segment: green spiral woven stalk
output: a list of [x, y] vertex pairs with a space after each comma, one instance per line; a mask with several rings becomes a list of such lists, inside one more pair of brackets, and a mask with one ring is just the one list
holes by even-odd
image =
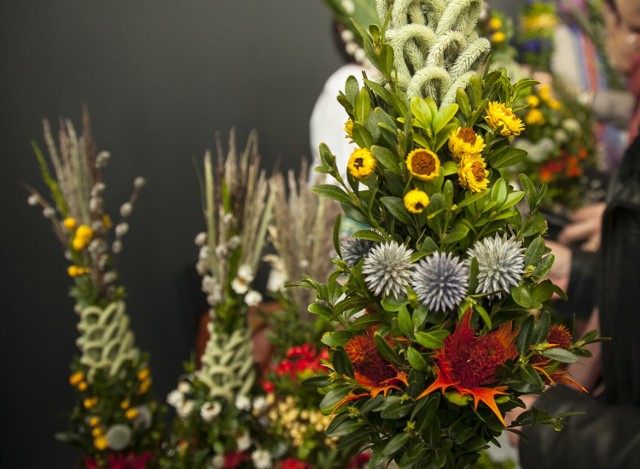
[[115, 301], [102, 308], [94, 305], [83, 308], [79, 313], [80, 319], [77, 327], [81, 335], [76, 342], [82, 353], [79, 362], [89, 368], [87, 375], [91, 382], [97, 370], [104, 369], [110, 377], [116, 375], [127, 360], [136, 360], [140, 354], [139, 350], [135, 347], [134, 336], [129, 327], [129, 318], [125, 310], [125, 303], [121, 301]]
[[210, 398], [220, 397], [225, 399], [229, 402], [234, 402], [236, 397], [240, 395], [248, 395], [255, 381], [255, 373], [252, 349], [251, 332], [247, 329], [237, 329], [229, 335], [217, 331], [211, 322], [209, 326], [210, 337], [202, 357], [202, 367], [196, 374], [198, 379], [208, 386]]
[[386, 37], [394, 52], [394, 63], [399, 86], [406, 91], [408, 96], [432, 97], [441, 107], [455, 102], [457, 88], [465, 88], [478, 69], [483, 63], [491, 48], [491, 44], [487, 39], [479, 37], [475, 31], [482, 6], [482, 0], [377, 0], [377, 9], [382, 23], [391, 11]]

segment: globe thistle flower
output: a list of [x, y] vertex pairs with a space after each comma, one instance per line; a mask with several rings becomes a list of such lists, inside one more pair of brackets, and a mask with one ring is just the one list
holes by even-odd
[[394, 241], [378, 245], [373, 248], [365, 258], [362, 271], [365, 276], [365, 281], [370, 291], [377, 295], [398, 297], [403, 293], [410, 280], [413, 267], [411, 261], [412, 250], [408, 249]]
[[473, 129], [466, 127], [460, 127], [451, 133], [448, 142], [448, 147], [454, 159], [458, 160], [464, 157], [478, 156], [485, 147], [484, 139], [476, 133]]
[[108, 429], [105, 435], [107, 442], [109, 448], [113, 450], [118, 451], [125, 449], [129, 444], [131, 440], [132, 435], [132, 431], [127, 425], [119, 424], [115, 424]]
[[479, 156], [474, 157], [464, 157], [460, 160], [458, 170], [458, 178], [460, 185], [471, 192], [476, 193], [487, 189], [489, 182], [488, 176], [489, 172], [486, 168], [486, 164], [483, 158]]
[[435, 252], [434, 254], [420, 261], [412, 278], [412, 286], [418, 297], [419, 301], [433, 311], [445, 311], [455, 309], [466, 296], [469, 283], [468, 266], [452, 253]]
[[425, 181], [431, 181], [440, 175], [440, 161], [437, 155], [430, 150], [422, 148], [418, 148], [409, 153], [406, 160], [407, 168], [415, 178]]
[[494, 130], [501, 126], [500, 135], [511, 138], [511, 137], [518, 136], [524, 129], [524, 123], [514, 114], [512, 109], [499, 102], [489, 102], [487, 109], [487, 114], [484, 118], [488, 125]]
[[359, 148], [353, 151], [348, 162], [348, 170], [351, 175], [357, 179], [363, 179], [371, 175], [374, 171], [376, 167], [376, 160], [371, 151], [365, 148]]
[[358, 263], [362, 258], [366, 256], [375, 244], [373, 241], [359, 238], [350, 238], [341, 242], [341, 250], [343, 259], [350, 267]]
[[414, 189], [406, 193], [403, 200], [405, 208], [411, 213], [418, 214], [423, 212], [425, 208], [429, 205], [430, 200], [428, 194], [418, 189]]
[[479, 270], [478, 275], [478, 286], [475, 293], [490, 294], [502, 291], [509, 291], [511, 286], [517, 286], [521, 279], [524, 272], [524, 249], [519, 241], [512, 237], [508, 238], [506, 234], [503, 236], [497, 235], [493, 237], [488, 237], [478, 241], [467, 251], [468, 256], [477, 258]]

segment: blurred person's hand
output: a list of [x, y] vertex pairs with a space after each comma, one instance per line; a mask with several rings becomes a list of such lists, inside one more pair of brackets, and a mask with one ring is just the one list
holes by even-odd
[[606, 207], [606, 203], [599, 203], [579, 208], [571, 215], [571, 223], [564, 228], [560, 233], [558, 237], [558, 241], [563, 244], [568, 245], [580, 242], [583, 242], [583, 249], [589, 251], [596, 251], [600, 246], [601, 226], [602, 216]]

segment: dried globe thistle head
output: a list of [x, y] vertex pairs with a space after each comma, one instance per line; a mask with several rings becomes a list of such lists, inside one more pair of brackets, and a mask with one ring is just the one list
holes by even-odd
[[411, 261], [412, 250], [394, 241], [379, 244], [370, 250], [364, 261], [362, 271], [366, 283], [370, 291], [377, 295], [400, 297], [405, 293], [406, 288], [409, 284], [413, 270], [413, 265]]
[[412, 278], [412, 286], [417, 295], [420, 302], [431, 310], [441, 312], [454, 310], [466, 296], [469, 284], [469, 273], [467, 265], [456, 256], [451, 253], [436, 252], [421, 260], [416, 268]]

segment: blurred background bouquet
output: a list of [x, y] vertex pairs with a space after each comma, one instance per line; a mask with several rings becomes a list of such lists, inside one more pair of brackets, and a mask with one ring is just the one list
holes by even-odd
[[[309, 311], [340, 324], [323, 336], [322, 342], [330, 348], [329, 376], [317, 376], [308, 382], [325, 392], [320, 408], [332, 418], [327, 434], [341, 437], [337, 447], [370, 449], [372, 467], [394, 461], [400, 466], [464, 467], [477, 462], [480, 452], [506, 428], [505, 412], [523, 405], [519, 397], [559, 382], [573, 383], [562, 367], [588, 352], [582, 347], [594, 338], [595, 332], [575, 342], [567, 328], [553, 324], [542, 303], [562, 291], [545, 278], [554, 260], [543, 240], [548, 226], [537, 208], [544, 196], [524, 173], [519, 176], [520, 191], [508, 183], [508, 169], [525, 159], [527, 153], [511, 143], [526, 127], [516, 113], [535, 82], [525, 79], [513, 84], [503, 70], [479, 72], [492, 45], [475, 32], [481, 8], [480, 1], [377, 1], [382, 29], [374, 25], [361, 31], [368, 58], [380, 73], [379, 81], [365, 79], [362, 87], [350, 76], [338, 98], [349, 116], [344, 130], [359, 147], [351, 154], [345, 178], [328, 146], [320, 146], [322, 164], [315, 170], [332, 175], [339, 185], [317, 184], [314, 191], [341, 204], [345, 216], [368, 226], [341, 243], [338, 238], [339, 219], [335, 226], [336, 272], [325, 278], [307, 277], [300, 283], [318, 294]], [[523, 413], [517, 424], [549, 423], [561, 428], [562, 418], [533, 410]], [[519, 202], [527, 203], [526, 214], [520, 213]]]
[[226, 155], [219, 137], [216, 142], [218, 157], [215, 165], [209, 152], [204, 157], [203, 208], [207, 230], [198, 235], [195, 241], [200, 250], [197, 265], [209, 306], [208, 339], [198, 368], [193, 360], [185, 365], [185, 374], [167, 399], [177, 414], [164, 467], [189, 469], [201, 467], [224, 468], [249, 467], [272, 468], [272, 455], [265, 447], [265, 435], [267, 402], [257, 382], [258, 371], [253, 349], [250, 309], [262, 302], [262, 296], [252, 286], [262, 254], [274, 200], [268, 193], [268, 181], [260, 166], [256, 132], [251, 133], [243, 150], [238, 152], [233, 130], [229, 139], [229, 147]]
[[518, 25], [518, 33], [517, 45], [519, 52], [519, 62], [530, 65], [534, 70], [546, 72], [550, 71], [555, 28], [559, 22], [557, 14], [556, 3], [553, 1], [541, 0], [527, 0], [522, 12], [521, 19], [521, 24]]
[[77, 396], [77, 402], [70, 414], [69, 430], [55, 435], [61, 440], [80, 448], [84, 457], [83, 462], [87, 468], [119, 467], [156, 467], [162, 436], [162, 408], [151, 398], [152, 378], [148, 365], [148, 357], [136, 347], [125, 308], [125, 290], [118, 282], [116, 260], [122, 249], [123, 238], [129, 229], [128, 220], [139, 192], [145, 183], [144, 178], [136, 177], [131, 198], [120, 206], [119, 221], [114, 224], [104, 207], [105, 183], [102, 178], [102, 171], [110, 159], [110, 154], [104, 151], [98, 152], [92, 138], [88, 113], [85, 108], [83, 115], [83, 132], [78, 136], [69, 119], [61, 119], [57, 144], [48, 121], [44, 120], [44, 136], [49, 155], [49, 164], [35, 141], [33, 147], [40, 166], [42, 178], [49, 191], [49, 200], [31, 186], [26, 186], [30, 193], [29, 204], [43, 208], [43, 214], [52, 224], [54, 232], [62, 244], [69, 264], [66, 272], [74, 282], [69, 294], [75, 299], [79, 336], [76, 342], [81, 354], [72, 361], [69, 382]]
[[321, 413], [319, 406], [322, 396], [314, 388], [301, 385], [307, 379], [325, 379], [329, 371], [322, 363], [329, 358], [327, 347], [320, 341], [324, 332], [333, 329], [335, 323], [331, 318], [310, 314], [306, 308], [315, 301], [315, 292], [309, 289], [291, 287], [291, 283], [301, 280], [305, 276], [325, 279], [336, 270], [331, 258], [335, 256], [332, 227], [341, 208], [335, 201], [319, 197], [312, 191], [307, 176], [307, 165], [303, 162], [299, 176], [290, 171], [286, 179], [280, 174], [272, 175], [270, 187], [277, 207], [269, 231], [269, 237], [275, 253], [266, 256], [272, 267], [270, 290], [280, 307], [265, 318], [270, 327], [269, 339], [272, 345], [270, 364], [265, 371], [262, 384], [267, 394], [269, 424], [278, 460], [276, 467], [289, 468], [359, 468], [368, 458], [353, 459], [357, 451], [353, 449], [337, 449], [337, 438], [327, 438], [325, 430], [332, 418]]

